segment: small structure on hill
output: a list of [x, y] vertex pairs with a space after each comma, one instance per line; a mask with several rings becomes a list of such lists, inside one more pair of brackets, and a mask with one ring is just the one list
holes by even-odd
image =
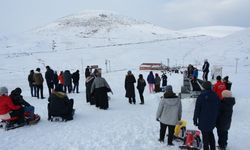
[[161, 63], [142, 63], [139, 68], [141, 70], [169, 70], [169, 67]]

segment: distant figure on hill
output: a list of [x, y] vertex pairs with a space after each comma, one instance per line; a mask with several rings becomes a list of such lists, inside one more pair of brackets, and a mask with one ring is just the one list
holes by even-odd
[[208, 63], [207, 59], [205, 59], [202, 69], [203, 73], [203, 81], [208, 81], [209, 65], [209, 61]]

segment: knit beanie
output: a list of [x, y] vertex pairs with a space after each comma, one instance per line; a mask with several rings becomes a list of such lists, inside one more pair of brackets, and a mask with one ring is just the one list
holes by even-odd
[[222, 93], [222, 97], [225, 98], [232, 97], [232, 92], [228, 90], [224, 90]]
[[8, 93], [8, 91], [7, 87], [0, 87], [0, 96], [5, 95], [9, 94]]

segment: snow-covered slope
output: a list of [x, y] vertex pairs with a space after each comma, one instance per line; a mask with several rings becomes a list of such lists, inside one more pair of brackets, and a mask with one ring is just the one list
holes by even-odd
[[180, 32], [188, 34], [192, 34], [205, 35], [215, 37], [224, 37], [234, 33], [238, 31], [244, 30], [245, 29], [241, 27], [231, 26], [210, 26], [206, 27], [200, 27], [192, 28], [178, 31]]
[[[228, 75], [233, 83], [232, 90], [236, 100], [236, 105], [234, 111], [231, 128], [229, 132], [229, 150], [249, 150], [249, 143], [243, 142], [250, 137], [249, 116], [250, 112], [249, 107], [250, 64], [248, 59], [250, 46], [250, 33], [249, 29], [242, 30], [226, 37], [201, 36], [197, 34], [186, 34], [165, 29], [147, 23], [121, 17], [102, 11], [87, 12], [62, 18], [51, 24], [37, 29], [14, 38], [8, 39], [7, 45], [2, 46], [0, 53], [1, 64], [0, 69], [0, 86], [7, 86], [10, 91], [17, 87], [22, 88], [24, 98], [36, 107], [36, 111], [41, 117], [41, 121], [37, 125], [24, 127], [6, 132], [0, 129], [1, 149], [8, 150], [24, 150], [31, 149], [42, 150], [46, 149], [51, 150], [136, 150], [175, 150], [183, 143], [174, 142], [175, 146], [169, 148], [166, 143], [160, 144], [157, 139], [159, 138], [159, 124], [155, 119], [156, 110], [162, 93], [153, 94], [148, 92], [147, 86], [144, 93], [145, 105], [139, 105], [139, 96], [136, 91], [137, 105], [130, 105], [125, 97], [124, 84], [125, 76], [128, 70], [132, 70], [136, 78], [141, 74], [146, 78], [149, 71], [139, 71], [139, 65], [144, 62], [161, 62], [166, 64], [168, 59], [171, 66], [194, 64], [200, 70], [204, 59], [208, 59], [211, 66], [220, 64], [223, 68], [223, 76]], [[47, 99], [43, 100], [31, 97], [27, 79], [30, 70], [39, 67], [44, 76], [46, 64], [56, 71], [67, 70], [74, 71], [78, 68], [81, 72], [80, 87], [80, 94], [69, 94], [69, 98], [74, 98], [76, 111], [74, 120], [66, 123], [56, 123], [47, 121]], [[96, 64], [102, 69], [103, 75], [111, 87], [114, 93], [109, 101], [110, 107], [107, 111], [100, 110], [87, 104], [85, 98], [85, 81], [83, 73], [85, 66]], [[192, 125], [192, 121], [195, 99], [182, 99], [183, 107], [183, 114], [182, 118], [188, 122], [187, 129], [198, 129]], [[180, 93], [183, 74], [168, 74], [168, 84], [172, 85], [175, 92]], [[239, 58], [238, 73], [235, 74], [234, 56]], [[54, 52], [51, 48], [53, 39], [57, 43]], [[44, 96], [48, 98], [46, 83], [44, 83]], [[105, 64], [105, 59], [110, 63], [108, 68]], [[105, 73], [109, 68], [112, 72]], [[221, 31], [227, 30], [221, 27]], [[198, 77], [201, 78], [201, 72]]]

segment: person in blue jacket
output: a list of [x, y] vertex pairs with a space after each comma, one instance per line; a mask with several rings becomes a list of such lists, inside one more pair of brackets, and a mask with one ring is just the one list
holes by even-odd
[[213, 91], [212, 90], [211, 82], [207, 81], [202, 84], [204, 90], [198, 97], [196, 101], [193, 119], [193, 122], [195, 126], [198, 126], [202, 133], [203, 145], [204, 150], [214, 150], [216, 149], [215, 144], [215, 140], [213, 132], [214, 127], [215, 129], [216, 124], [216, 120], [217, 120], [220, 103], [220, 100], [217, 94]]
[[147, 75], [147, 80], [149, 88], [149, 92], [152, 93], [153, 93], [154, 89], [155, 79], [154, 75], [152, 71], [151, 70], [148, 76]]

